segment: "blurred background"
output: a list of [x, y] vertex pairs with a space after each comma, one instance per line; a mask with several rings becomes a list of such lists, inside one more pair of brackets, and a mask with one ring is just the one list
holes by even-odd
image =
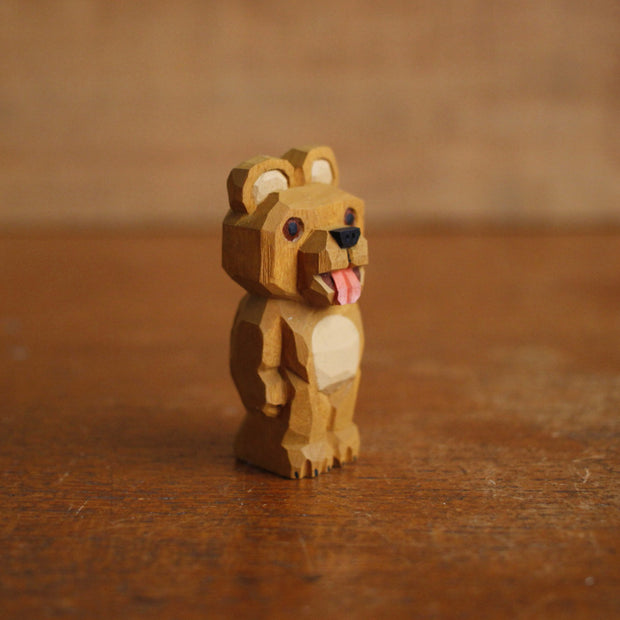
[[608, 226], [620, 225], [620, 4], [617, 0], [479, 1], [429, 2], [320, 0], [308, 3], [231, 1], [225, 3], [184, 0], [116, 3], [92, 0], [34, 2], [0, 1], [0, 225], [1, 229], [208, 228], [218, 226], [227, 208], [225, 180], [232, 165], [261, 152], [278, 156], [292, 146], [313, 143], [330, 144], [340, 162], [342, 185], [367, 200], [369, 220], [377, 225]]

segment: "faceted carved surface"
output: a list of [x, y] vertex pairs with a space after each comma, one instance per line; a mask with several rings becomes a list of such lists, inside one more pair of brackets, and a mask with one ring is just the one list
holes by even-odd
[[361, 294], [369, 248], [363, 233], [364, 202], [337, 187], [338, 173], [335, 157], [327, 146], [290, 150], [282, 159], [259, 156], [240, 164], [229, 175], [228, 186], [231, 210], [224, 220], [223, 267], [248, 293], [239, 306], [231, 334], [231, 373], [247, 412], [235, 441], [235, 452], [239, 458], [291, 479], [313, 476], [356, 458], [359, 452], [359, 433], [353, 419], [363, 347], [363, 330], [357, 300]]

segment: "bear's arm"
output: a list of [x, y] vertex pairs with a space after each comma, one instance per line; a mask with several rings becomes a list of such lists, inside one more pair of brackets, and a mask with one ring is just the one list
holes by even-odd
[[241, 302], [236, 316], [231, 336], [231, 374], [243, 402], [246, 408], [260, 411], [269, 416], [276, 416], [287, 401], [288, 395], [287, 385], [280, 373], [282, 341], [280, 316], [274, 303], [264, 298], [251, 295], [247, 295]]

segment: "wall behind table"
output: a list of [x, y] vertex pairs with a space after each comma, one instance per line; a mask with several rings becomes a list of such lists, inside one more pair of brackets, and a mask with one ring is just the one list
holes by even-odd
[[279, 155], [294, 144], [330, 143], [339, 158], [343, 184], [369, 201], [371, 222], [553, 224], [619, 224], [620, 220], [620, 12], [617, 1], [422, 2], [322, 1], [304, 4], [289, 2], [164, 2], [122, 3], [79, 1], [25, 3], [6, 0], [0, 4], [0, 226], [111, 227], [131, 225], [202, 226], [218, 223], [226, 209], [225, 178], [232, 165], [259, 152]]

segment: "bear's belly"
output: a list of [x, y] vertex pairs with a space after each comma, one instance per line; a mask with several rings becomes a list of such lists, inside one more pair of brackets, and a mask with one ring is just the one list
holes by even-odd
[[348, 318], [338, 315], [329, 315], [318, 322], [314, 328], [312, 335], [312, 351], [318, 390], [324, 390], [340, 382], [355, 376], [358, 369], [360, 358], [360, 335], [354, 323]]

